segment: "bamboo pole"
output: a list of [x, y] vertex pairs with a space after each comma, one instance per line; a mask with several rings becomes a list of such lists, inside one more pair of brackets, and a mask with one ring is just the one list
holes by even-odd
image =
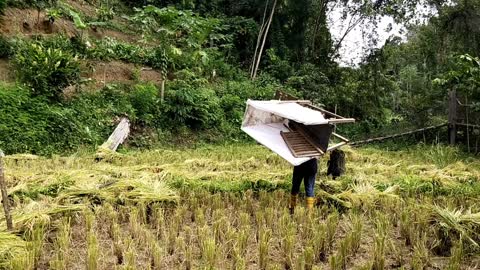
[[352, 142], [351, 145], [357, 145], [369, 143], [382, 141], [388, 139], [390, 139], [407, 135], [416, 134], [414, 133], [423, 132], [429, 130], [435, 129], [446, 126], [449, 124], [447, 123], [443, 123], [443, 124], [432, 126], [410, 131], [386, 136], [374, 138], [369, 139], [360, 141]]
[[7, 226], [7, 229], [12, 232], [13, 228], [12, 217], [10, 212], [10, 208], [8, 196], [5, 179], [4, 172], [4, 165], [3, 160], [4, 154], [2, 150], [0, 150], [0, 187], [2, 195], [2, 202], [5, 214]]
[[456, 91], [455, 89], [449, 92], [448, 122], [448, 126], [449, 140], [450, 145], [455, 145], [456, 141], [456, 137], [457, 129], [456, 130], [457, 124], [457, 104], [458, 106], [456, 95]]
[[256, 60], [256, 63], [253, 70], [252, 80], [254, 80], [256, 77], [260, 62], [261, 58], [264, 48], [267, 36], [270, 28], [274, 13], [276, 8], [277, 0], [274, 0], [272, 8], [269, 19], [267, 23], [261, 46]]

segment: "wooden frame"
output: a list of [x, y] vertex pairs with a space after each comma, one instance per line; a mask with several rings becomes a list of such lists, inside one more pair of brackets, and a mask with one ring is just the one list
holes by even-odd
[[[318, 155], [323, 155], [327, 152], [332, 151], [344, 145], [348, 144], [350, 140], [334, 132], [331, 135], [341, 140], [341, 142], [327, 148], [326, 151], [322, 151], [310, 137], [305, 131], [298, 127], [293, 132], [290, 127], [286, 126], [291, 132], [280, 132], [287, 145], [295, 157], [307, 157], [306, 153], [296, 151], [303, 148], [298, 148], [294, 149], [295, 145], [294, 144], [302, 140], [300, 139], [294, 139], [293, 136], [301, 136], [317, 151]], [[331, 125], [347, 123], [354, 123], [356, 119], [352, 118], [346, 118], [337, 114], [316, 106], [312, 104], [312, 102], [308, 100], [301, 100], [287, 93], [277, 90], [275, 95], [275, 99], [280, 100], [280, 102], [294, 102], [307, 108], [321, 112], [326, 118]]]
[[320, 156], [324, 154], [320, 149], [300, 132], [298, 131], [291, 131], [289, 132], [281, 132], [281, 135], [287, 145], [293, 156], [297, 158], [306, 157], [311, 157]]

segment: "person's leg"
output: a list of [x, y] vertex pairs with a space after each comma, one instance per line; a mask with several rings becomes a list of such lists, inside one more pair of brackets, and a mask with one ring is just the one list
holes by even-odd
[[311, 159], [313, 160], [309, 161], [308, 168], [308, 173], [306, 173], [304, 177], [304, 181], [306, 196], [306, 204], [308, 209], [312, 209], [314, 205], [315, 199], [314, 187], [315, 185], [315, 180], [317, 172], [317, 160], [315, 159]]
[[293, 172], [292, 181], [292, 185], [290, 201], [289, 208], [291, 213], [293, 214], [294, 209], [297, 203], [297, 199], [300, 189], [301, 181], [302, 183], [303, 173], [302, 168], [299, 166], [295, 166]]

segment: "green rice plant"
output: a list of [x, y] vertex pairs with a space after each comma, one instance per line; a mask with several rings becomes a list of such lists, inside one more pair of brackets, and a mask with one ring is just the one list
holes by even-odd
[[193, 269], [194, 256], [193, 252], [193, 248], [191, 245], [187, 245], [185, 251], [184, 261], [184, 265], [186, 270], [189, 270]]
[[268, 264], [268, 258], [269, 248], [271, 237], [271, 231], [268, 229], [263, 228], [259, 228], [259, 268], [262, 269], [266, 269], [266, 268]]
[[194, 232], [191, 226], [187, 225], [188, 226], [183, 226], [185, 241], [188, 246], [192, 245], [194, 240]]
[[351, 251], [350, 252], [351, 254], [355, 254], [358, 250], [360, 247], [362, 234], [362, 230], [363, 226], [362, 217], [357, 214], [355, 214], [351, 216], [351, 230], [349, 235], [351, 238], [351, 242], [350, 247]]
[[312, 246], [307, 246], [304, 251], [303, 256], [305, 263], [305, 270], [312, 270], [313, 266], [315, 262], [315, 257], [314, 250]]
[[463, 246], [463, 242], [461, 238], [452, 248], [451, 253], [448, 264], [447, 265], [447, 270], [457, 270], [461, 269], [462, 262], [464, 254]]
[[437, 144], [431, 147], [428, 147], [421, 152], [427, 160], [435, 164], [437, 168], [442, 169], [449, 165], [454, 163], [458, 161], [460, 157], [460, 152], [458, 148], [450, 146], [446, 146], [439, 144]]
[[220, 194], [216, 193], [218, 194], [214, 194], [212, 198], [212, 210], [214, 210], [221, 209], [223, 204], [223, 202]]
[[238, 255], [239, 251], [234, 251], [235, 255], [236, 254], [234, 258], [234, 269], [237, 270], [243, 270], [247, 269], [245, 258], [242, 256]]
[[298, 224], [302, 224], [302, 225], [306, 223], [308, 217], [306, 208], [302, 207], [297, 207], [294, 213], [293, 217], [294, 221]]
[[56, 239], [55, 246], [55, 254], [54, 259], [50, 261], [50, 266], [52, 269], [63, 270], [67, 270], [68, 260], [68, 253], [70, 245], [70, 235], [71, 231], [70, 218], [66, 218], [62, 220], [59, 232]]
[[127, 249], [127, 250], [124, 256], [125, 258], [125, 264], [123, 268], [125, 270], [135, 270], [137, 269], [136, 265], [135, 254], [136, 256], [136, 252], [133, 241], [134, 240], [128, 239], [126, 243]]
[[248, 240], [249, 240], [250, 230], [248, 227], [245, 227], [237, 231], [236, 236], [236, 241], [239, 253], [240, 256], [244, 256], [247, 250]]
[[180, 237], [179, 235], [175, 241], [175, 254], [177, 254], [184, 257], [185, 255], [186, 246], [185, 239], [181, 234]]
[[124, 260], [124, 250], [123, 245], [121, 241], [117, 241], [113, 242], [113, 254], [116, 258], [117, 264], [122, 264]]
[[295, 243], [297, 239], [296, 236], [295, 231], [295, 227], [291, 227], [291, 229], [287, 229], [286, 233], [283, 239], [282, 245], [283, 249], [284, 257], [285, 260], [284, 263], [286, 269], [292, 269], [293, 267], [294, 253]]
[[306, 265], [305, 254], [303, 253], [301, 254], [297, 257], [297, 259], [295, 265], [295, 269], [304, 270], [306, 269]]
[[339, 220], [339, 216], [338, 212], [333, 212], [327, 217], [326, 224], [326, 235], [327, 245], [330, 249], [332, 247], [334, 240], [334, 239], [338, 225]]
[[401, 247], [403, 247], [397, 243], [394, 239], [390, 239], [386, 244], [387, 253], [390, 255], [392, 262], [393, 265], [403, 267], [406, 263], [406, 259], [405, 252], [404, 252]]
[[154, 270], [158, 270], [162, 269], [163, 257], [164, 256], [162, 248], [160, 246], [155, 239], [151, 239], [150, 241], [151, 255], [151, 264]]
[[[255, 217], [256, 225], [258, 228], [266, 226], [265, 225], [265, 214], [263, 208], [255, 213]], [[257, 232], [257, 237], [258, 239], [259, 235]]]
[[165, 221], [165, 216], [164, 209], [162, 208], [158, 208], [154, 213], [153, 222], [154, 222], [153, 226], [155, 230], [157, 238], [163, 240], [161, 239], [165, 239], [166, 228]]
[[388, 229], [388, 219], [383, 215], [378, 215], [375, 222], [376, 227], [373, 258], [372, 269], [375, 270], [381, 270], [385, 268], [385, 251], [386, 241]]
[[138, 209], [133, 207], [131, 209], [130, 207], [129, 222], [129, 229], [131, 233], [133, 238], [140, 241], [141, 243], [140, 236], [141, 238], [140, 225]]
[[415, 237], [416, 230], [415, 227], [414, 220], [412, 220], [414, 217], [413, 213], [407, 208], [403, 208], [400, 217], [400, 232], [401, 236], [405, 239], [405, 243], [407, 246], [411, 246], [414, 241]]
[[412, 269], [415, 270], [421, 270], [425, 269], [430, 265], [430, 261], [429, 250], [427, 246], [427, 238], [426, 234], [424, 234], [414, 243], [413, 256], [411, 264]]
[[327, 241], [327, 228], [326, 224], [319, 224], [317, 228], [312, 232], [314, 232], [313, 236], [310, 240], [309, 246], [310, 245], [313, 247], [315, 256], [315, 261], [317, 262], [326, 260], [327, 250], [328, 246]]
[[241, 228], [249, 228], [250, 226], [251, 218], [250, 220], [250, 215], [247, 213], [242, 211], [239, 215], [239, 222], [238, 226]]
[[137, 206], [138, 212], [138, 221], [142, 224], [147, 224], [147, 218], [148, 220], [147, 213], [147, 209], [146, 202], [144, 201], [139, 201], [136, 206]]
[[99, 269], [98, 267], [99, 255], [99, 246], [96, 234], [94, 230], [93, 229], [88, 231], [87, 232], [87, 269], [90, 270], [94, 270]]
[[331, 270], [343, 270], [342, 267], [341, 258], [339, 258], [337, 254], [335, 254], [330, 256], [329, 257], [329, 265]]
[[43, 225], [36, 225], [30, 230], [26, 232], [26, 236], [25, 237], [27, 240], [27, 249], [30, 254], [31, 259], [32, 257], [32, 262], [31, 264], [36, 268], [40, 259], [42, 255], [43, 247], [46, 234], [45, 235], [46, 227]]
[[265, 225], [270, 228], [273, 227], [274, 222], [278, 219], [275, 218], [275, 212], [274, 208], [270, 207], [269, 207], [265, 209]]
[[208, 270], [209, 269], [214, 269], [215, 267], [217, 256], [217, 248], [215, 240], [213, 237], [207, 237], [202, 243], [202, 249], [201, 247], [202, 253], [202, 258]]
[[[118, 214], [115, 210], [111, 204], [107, 204], [104, 206], [106, 210], [106, 214], [108, 218], [109, 224], [109, 230], [108, 232], [111, 239], [115, 241], [116, 240], [118, 239]], [[116, 227], [114, 226], [117, 225]]]
[[340, 264], [342, 269], [346, 269], [347, 262], [352, 243], [352, 234], [348, 234], [340, 243], [340, 246], [338, 252], [338, 260]]
[[206, 225], [206, 220], [204, 210], [203, 208], [198, 208], [195, 210], [194, 219], [196, 220], [194, 220], [198, 227], [202, 227]]
[[[32, 253], [30, 252], [26, 252], [21, 256], [13, 257], [10, 261], [8, 266], [5, 266], [5, 269], [18, 270], [31, 270], [36, 269], [34, 263], [34, 258]], [[2, 266], [3, 268], [3, 263]]]

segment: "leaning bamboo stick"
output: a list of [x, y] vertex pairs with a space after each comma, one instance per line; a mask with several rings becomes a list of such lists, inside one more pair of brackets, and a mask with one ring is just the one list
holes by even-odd
[[419, 129], [401, 133], [381, 137], [373, 138], [365, 140], [357, 141], [350, 144], [352, 145], [357, 145], [375, 142], [382, 141], [388, 139], [399, 137], [416, 133], [433, 129], [436, 129], [448, 125], [448, 123], [443, 123], [443, 124], [432, 126], [427, 127]]
[[6, 219], [7, 227], [8, 230], [13, 230], [13, 226], [12, 219], [10, 211], [10, 208], [8, 196], [5, 179], [4, 172], [4, 165], [3, 160], [4, 154], [2, 150], [0, 150], [0, 187], [2, 195], [2, 201]]

